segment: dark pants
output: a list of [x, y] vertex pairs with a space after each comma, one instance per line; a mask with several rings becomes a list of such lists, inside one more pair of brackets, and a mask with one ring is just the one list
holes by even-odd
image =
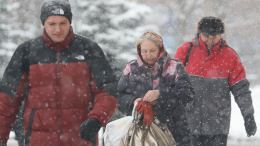
[[225, 135], [193, 135], [192, 138], [192, 142], [193, 146], [226, 146], [227, 144], [227, 137], [229, 136]]
[[186, 114], [185, 113], [183, 114], [178, 116], [174, 118], [170, 121], [170, 125], [168, 122], [168, 128], [171, 132], [176, 142], [177, 146], [192, 146], [192, 140], [191, 131], [188, 122]]
[[191, 136], [187, 135], [186, 136], [180, 135], [176, 135], [175, 134], [174, 139], [176, 143], [176, 146], [192, 146], [192, 141]]

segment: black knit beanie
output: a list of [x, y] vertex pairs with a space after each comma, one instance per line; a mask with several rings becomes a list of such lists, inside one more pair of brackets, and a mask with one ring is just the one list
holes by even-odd
[[70, 5], [68, 1], [69, 0], [45, 0], [42, 5], [40, 18], [43, 25], [44, 25], [45, 20], [50, 16], [56, 15], [61, 16], [65, 16], [70, 22], [71, 25], [72, 17], [71, 7]]
[[214, 36], [216, 35], [223, 34], [225, 32], [225, 28], [224, 24], [221, 19], [215, 17], [209, 16], [210, 17], [205, 17], [200, 20], [197, 25], [197, 32], [202, 34], [203, 35], [210, 35]]

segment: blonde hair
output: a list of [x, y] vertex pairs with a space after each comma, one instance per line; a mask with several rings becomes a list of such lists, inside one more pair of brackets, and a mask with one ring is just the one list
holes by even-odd
[[159, 47], [160, 51], [163, 49], [163, 41], [161, 37], [157, 34], [155, 32], [149, 31], [143, 34], [138, 38], [136, 42], [136, 46], [138, 50], [141, 49], [141, 46], [140, 46], [142, 42], [144, 42], [146, 40], [150, 40], [152, 41]]

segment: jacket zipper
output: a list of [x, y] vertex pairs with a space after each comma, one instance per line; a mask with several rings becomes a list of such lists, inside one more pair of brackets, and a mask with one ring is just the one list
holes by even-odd
[[60, 135], [60, 138], [63, 146], [63, 139], [62, 141], [63, 137], [62, 124], [62, 117], [61, 102], [60, 87], [60, 52], [58, 49], [57, 54], [57, 89], [58, 105], [58, 119], [59, 119], [58, 123]]

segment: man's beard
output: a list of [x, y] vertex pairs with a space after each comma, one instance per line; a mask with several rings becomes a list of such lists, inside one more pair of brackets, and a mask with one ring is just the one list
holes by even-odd
[[206, 42], [205, 44], [206, 44], [208, 49], [212, 49], [213, 47], [217, 45], [217, 43], [210, 43]]

